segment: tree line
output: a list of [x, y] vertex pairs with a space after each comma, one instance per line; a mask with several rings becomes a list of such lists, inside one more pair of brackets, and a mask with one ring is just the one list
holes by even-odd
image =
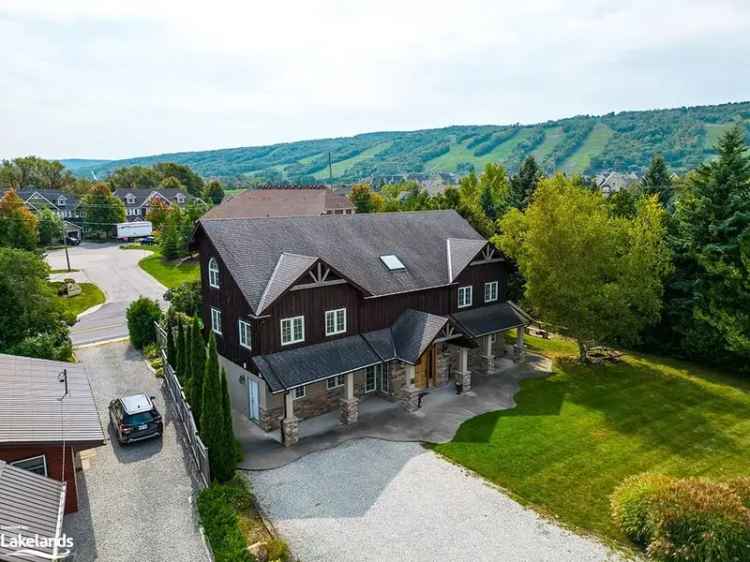
[[499, 164], [488, 164], [481, 175], [471, 173], [438, 195], [431, 195], [414, 181], [386, 185], [376, 192], [365, 184], [354, 185], [350, 198], [360, 213], [453, 208], [514, 261], [516, 269], [510, 280], [508, 298], [521, 300], [538, 318], [578, 341], [582, 360], [588, 359], [588, 349], [597, 344], [622, 345], [678, 356], [750, 373], [750, 160], [743, 127], [739, 125], [722, 134], [715, 148], [716, 157], [678, 178], [671, 173], [664, 157], [656, 153], [639, 184], [606, 197], [588, 179], [560, 174], [546, 177], [532, 156], [525, 160], [516, 174], [510, 175]]

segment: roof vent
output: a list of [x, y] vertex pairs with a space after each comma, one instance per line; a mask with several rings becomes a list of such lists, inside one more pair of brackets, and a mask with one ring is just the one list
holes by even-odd
[[379, 257], [387, 268], [392, 271], [401, 270], [405, 269], [404, 265], [399, 258], [395, 255], [384, 255]]

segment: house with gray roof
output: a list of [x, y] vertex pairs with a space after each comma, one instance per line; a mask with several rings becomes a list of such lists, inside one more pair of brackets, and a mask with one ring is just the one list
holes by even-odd
[[[200, 254], [204, 325], [213, 335], [228, 378], [233, 407], [266, 431], [280, 429], [285, 446], [297, 442], [300, 422], [339, 409], [342, 424], [357, 422], [360, 400], [397, 400], [409, 411], [416, 409], [421, 394], [452, 383], [464, 391], [470, 389], [472, 376], [494, 371], [496, 358], [506, 354], [519, 359], [523, 349], [522, 331], [531, 318], [505, 297], [509, 267], [505, 257], [454, 211], [253, 218], [201, 218], [197, 225], [191, 246]], [[504, 333], [516, 329], [516, 347], [506, 348]]]
[[77, 511], [78, 505], [76, 470], [78, 455], [81, 451], [105, 445], [106, 440], [86, 370], [79, 364], [0, 354], [0, 379], [3, 389], [0, 395], [0, 459], [11, 465], [67, 484], [65, 513]]
[[173, 206], [183, 207], [195, 201], [202, 202], [202, 200], [191, 195], [179, 189], [173, 188], [166, 188], [145, 189], [139, 188], [137, 189], [116, 189], [113, 193], [114, 196], [119, 198], [124, 204], [126, 212], [126, 220], [129, 222], [145, 220], [150, 208], [158, 202], [168, 207]]

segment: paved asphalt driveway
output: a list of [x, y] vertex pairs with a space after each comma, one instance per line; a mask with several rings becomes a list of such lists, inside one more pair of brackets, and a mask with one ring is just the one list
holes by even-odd
[[[141, 295], [161, 301], [166, 288], [138, 267], [138, 261], [150, 253], [140, 250], [121, 250], [116, 243], [101, 244], [84, 241], [81, 245], [69, 248], [71, 268], [81, 270], [70, 275], [78, 280], [93, 282], [105, 293], [106, 303], [96, 311], [82, 317], [71, 330], [71, 336], [74, 346], [125, 337], [128, 335], [125, 313], [128, 304]], [[56, 250], [48, 253], [47, 260], [52, 269], [64, 269], [66, 265], [65, 250]]]
[[569, 532], [520, 505], [482, 479], [428, 451], [418, 444], [362, 439], [347, 442], [332, 449], [314, 453], [278, 469], [248, 473], [260, 505], [290, 545], [292, 552], [304, 562], [345, 560], [358, 561], [455, 561], [592, 562], [620, 560], [618, 555], [599, 543]]
[[[197, 518], [191, 504], [193, 490], [189, 452], [182, 447], [171, 412], [165, 407], [165, 396], [161, 389], [161, 382], [146, 368], [141, 355], [133, 350], [126, 341], [77, 350], [78, 359], [86, 366], [102, 421], [110, 441], [106, 446], [95, 449], [95, 456], [78, 476], [80, 511], [65, 517], [65, 532], [75, 539], [76, 562], [102, 561], [123, 562], [208, 561], [198, 529]], [[162, 439], [155, 439], [123, 447], [118, 444], [109, 424], [107, 406], [112, 397], [144, 392], [157, 397], [157, 405], [165, 419], [165, 433]]]

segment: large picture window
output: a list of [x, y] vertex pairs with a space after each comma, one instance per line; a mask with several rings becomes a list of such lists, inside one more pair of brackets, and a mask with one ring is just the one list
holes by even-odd
[[325, 312], [325, 330], [326, 336], [341, 334], [346, 332], [346, 308], [342, 308]]
[[298, 316], [296, 317], [281, 319], [281, 345], [287, 345], [302, 342], [304, 341], [304, 316]]

